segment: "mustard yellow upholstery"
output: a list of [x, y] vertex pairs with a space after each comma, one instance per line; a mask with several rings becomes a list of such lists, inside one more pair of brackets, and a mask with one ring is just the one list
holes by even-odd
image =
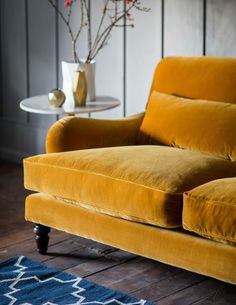
[[136, 144], [136, 140], [139, 129], [143, 119], [144, 113], [139, 114], [118, 120], [107, 120], [87, 118], [69, 117], [64, 118], [55, 123], [48, 131], [46, 142], [46, 149], [47, 153], [93, 148], [104, 147], [132, 145]]
[[24, 160], [24, 175], [25, 187], [31, 190], [72, 200], [84, 205], [100, 209], [105, 213], [112, 213], [132, 220], [170, 228], [181, 226], [182, 222], [182, 193], [200, 184], [222, 177], [236, 176], [236, 165], [229, 161], [195, 152], [168, 147], [154, 146], [131, 146], [83, 150], [34, 156]]
[[236, 103], [236, 92], [235, 88], [236, 70], [236, 58], [225, 58], [203, 57], [168, 57], [159, 62], [154, 75], [151, 91], [155, 90], [163, 93], [196, 99], [202, 99], [216, 101]]
[[[236, 192], [227, 184], [213, 181], [220, 178], [236, 179], [235, 129], [236, 77], [236, 59], [230, 58], [186, 57], [172, 57], [161, 60], [155, 71], [146, 113], [120, 120], [102, 120], [71, 117], [59, 120], [50, 129], [47, 136], [46, 149], [48, 154], [31, 157], [24, 161], [25, 187], [40, 193], [27, 196], [25, 214], [26, 220], [82, 236], [170, 264], [236, 284], [235, 212], [234, 207]], [[212, 204], [214, 200], [220, 198], [222, 206]], [[186, 191], [185, 200], [183, 212], [183, 195]], [[222, 240], [231, 244], [220, 243], [218, 239]], [[182, 228], [183, 218], [186, 229]]]
[[236, 247], [234, 247], [200, 237], [188, 234], [184, 231], [178, 230], [170, 230], [139, 223], [133, 222], [85, 209], [73, 204], [66, 203], [44, 194], [39, 193], [26, 197], [26, 220], [41, 224], [104, 243], [140, 255], [147, 257], [195, 272], [201, 273], [210, 276], [232, 283], [236, 284]]
[[194, 100], [182, 98], [153, 91], [151, 95], [143, 121], [140, 129], [139, 140], [139, 144], [159, 144], [194, 150], [229, 159], [236, 160], [236, 105], [227, 103], [202, 100]]
[[196, 233], [219, 241], [236, 243], [236, 178], [227, 178], [213, 181], [202, 185], [184, 194], [183, 223], [185, 229]]

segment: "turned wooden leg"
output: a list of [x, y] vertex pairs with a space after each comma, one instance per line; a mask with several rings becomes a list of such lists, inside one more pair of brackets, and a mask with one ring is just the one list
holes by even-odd
[[51, 228], [38, 224], [36, 224], [34, 228], [35, 238], [38, 252], [41, 254], [45, 254], [47, 253], [49, 238], [48, 233], [49, 235], [50, 229]]

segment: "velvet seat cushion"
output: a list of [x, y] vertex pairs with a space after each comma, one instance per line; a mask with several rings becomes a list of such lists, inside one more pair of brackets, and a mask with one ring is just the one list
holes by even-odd
[[49, 154], [34, 156], [24, 160], [24, 179], [26, 188], [35, 191], [62, 198], [70, 203], [82, 205], [83, 207], [95, 209], [100, 212], [131, 220], [169, 228], [177, 227], [182, 225], [182, 207], [183, 193], [199, 185], [217, 178], [236, 176], [236, 166], [233, 162], [197, 152], [162, 146], [146, 146], [131, 146], [93, 149]]
[[236, 243], [236, 178], [227, 178], [225, 179], [219, 179], [202, 185], [184, 194], [183, 221], [183, 225], [185, 229], [215, 240], [225, 242]]

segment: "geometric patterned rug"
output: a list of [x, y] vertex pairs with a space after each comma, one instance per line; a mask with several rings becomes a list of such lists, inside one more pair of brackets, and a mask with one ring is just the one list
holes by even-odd
[[152, 304], [142, 299], [138, 300], [123, 293], [112, 290], [88, 281], [79, 277], [65, 273], [53, 268], [51, 268], [23, 256], [17, 256], [19, 257], [14, 257], [0, 264], [0, 304], [3, 305], [122, 305], [126, 304], [133, 305], [150, 305]]

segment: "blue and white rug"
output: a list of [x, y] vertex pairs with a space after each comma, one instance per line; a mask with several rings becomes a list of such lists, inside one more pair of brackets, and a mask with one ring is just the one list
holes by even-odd
[[12, 258], [7, 261], [0, 264], [0, 304], [3, 305], [94, 305], [121, 305], [125, 304], [134, 305], [150, 305], [152, 304], [144, 300], [138, 300], [125, 294], [101, 286], [75, 276], [67, 274], [56, 269], [49, 268], [46, 266], [22, 256]]

